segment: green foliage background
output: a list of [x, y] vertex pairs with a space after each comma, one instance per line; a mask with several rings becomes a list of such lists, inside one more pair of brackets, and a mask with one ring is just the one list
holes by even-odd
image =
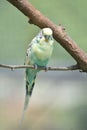
[[[36, 83], [31, 102], [29, 113], [26, 114], [26, 118], [23, 125], [24, 130], [28, 129], [35, 130], [49, 130], [47, 129], [54, 130], [87, 130], [87, 105], [86, 101], [87, 97], [87, 75], [82, 73], [76, 72], [49, 72], [47, 73], [41, 73], [38, 77], [37, 83]], [[9, 3], [5, 0], [1, 0], [0, 3], [0, 63], [11, 64], [23, 64], [27, 47], [33, 37], [37, 34], [40, 29], [36, 26], [28, 24], [28, 18], [19, 11]], [[51, 20], [56, 24], [61, 24], [65, 27], [67, 32], [78, 45], [87, 53], [87, 43], [86, 45], [87, 39], [87, 14], [86, 16], [87, 8], [87, 0], [82, 0], [84, 1], [78, 0], [73, 1], [71, 0], [29, 0], [33, 5]], [[0, 69], [0, 129], [3, 130], [11, 129], [11, 130], [17, 126], [19, 121], [23, 105], [23, 101], [24, 99], [23, 95], [25, 90], [24, 89], [25, 84], [24, 81], [24, 70], [18, 70], [14, 71], [14, 73], [4, 69]], [[57, 65], [62, 64], [62, 66], [66, 65], [74, 64], [75, 62], [71, 56], [55, 41], [54, 48], [53, 56], [52, 57], [51, 64]]]

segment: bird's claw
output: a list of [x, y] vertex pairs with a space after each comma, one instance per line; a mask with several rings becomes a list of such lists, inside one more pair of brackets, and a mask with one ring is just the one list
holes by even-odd
[[36, 71], [38, 67], [35, 63], [34, 68]]
[[45, 72], [49, 71], [48, 70], [48, 67], [47, 66], [43, 67], [45, 68]]
[[[48, 71], [48, 67], [47, 66], [43, 66], [42, 69], [46, 70], [44, 71], [47, 72]], [[38, 67], [35, 63], [34, 68], [36, 71], [38, 68]]]

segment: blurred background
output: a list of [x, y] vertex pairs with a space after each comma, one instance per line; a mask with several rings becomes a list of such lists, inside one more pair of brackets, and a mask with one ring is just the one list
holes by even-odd
[[[24, 122], [23, 122], [21, 130], [87, 130], [87, 74], [78, 72], [80, 71], [71, 72], [69, 71], [65, 72], [59, 71], [45, 72], [43, 71], [38, 74], [36, 81], [35, 87], [30, 101], [29, 108], [25, 116]], [[0, 3], [0, 63], [5, 64], [11, 64], [16, 65], [23, 64], [27, 47], [33, 37], [37, 34], [40, 29], [36, 26], [28, 24], [28, 19], [19, 11], [9, 3], [5, 0], [1, 0]], [[77, 43], [86, 53], [87, 49], [87, 14], [86, 16], [87, 8], [87, 0], [82, 0], [84, 1], [78, 0], [73, 1], [71, 0], [53, 0], [49, 1], [45, 0], [30, 0], [30, 2], [46, 16], [50, 19], [56, 24], [61, 24], [65, 27], [67, 32]], [[0, 130], [13, 130], [17, 129], [18, 124], [19, 124], [23, 107], [25, 91], [25, 87], [24, 74], [25, 70], [22, 69], [13, 71], [4, 68], [0, 68]], [[55, 41], [53, 54], [48, 66], [69, 66], [75, 63], [74, 59]]]

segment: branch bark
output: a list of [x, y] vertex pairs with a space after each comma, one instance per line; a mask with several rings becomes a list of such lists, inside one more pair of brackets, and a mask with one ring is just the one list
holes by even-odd
[[53, 31], [53, 35], [55, 40], [70, 54], [76, 61], [79, 69], [80, 69], [85, 72], [87, 72], [87, 54], [80, 48], [78, 46], [75, 42], [76, 41], [74, 41], [69, 37], [65, 31], [65, 28], [61, 25], [58, 26], [56, 25], [45, 16], [38, 10], [34, 8], [32, 4], [27, 0], [6, 0], [9, 2], [17, 8], [25, 15], [29, 18], [29, 23], [32, 24], [33, 24], [41, 28], [48, 27], [50, 27]]

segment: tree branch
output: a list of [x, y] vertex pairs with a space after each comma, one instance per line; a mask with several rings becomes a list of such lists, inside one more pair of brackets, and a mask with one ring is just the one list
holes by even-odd
[[5, 68], [12, 69], [10, 70], [21, 69], [29, 68], [33, 69], [42, 70], [49, 71], [47, 70], [52, 71], [63, 71], [74, 70], [78, 70], [79, 69], [77, 65], [73, 65], [68, 67], [45, 67], [47, 68], [41, 67], [36, 66], [38, 67], [36, 67], [32, 65], [10, 65], [0, 64], [0, 67]]
[[6, 0], [15, 6], [17, 8], [25, 15], [29, 18], [29, 23], [32, 24], [36, 25], [41, 28], [48, 27], [50, 27], [53, 31], [53, 35], [56, 41], [59, 42], [60, 45], [64, 48], [65, 48], [65, 49], [76, 61], [79, 69], [80, 68], [82, 71], [87, 72], [87, 55], [83, 50], [79, 48], [75, 42], [76, 41], [74, 41], [69, 37], [65, 31], [65, 28], [64, 27], [60, 25], [58, 26], [56, 25], [45, 16], [39, 11], [33, 7], [33, 5], [27, 0]]

